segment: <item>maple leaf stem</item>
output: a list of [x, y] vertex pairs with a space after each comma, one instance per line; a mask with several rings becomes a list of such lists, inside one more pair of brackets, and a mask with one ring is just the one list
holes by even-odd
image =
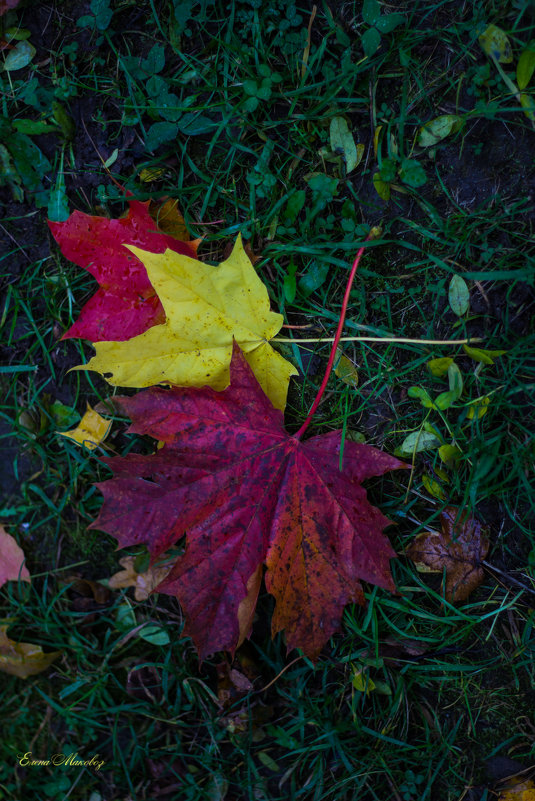
[[[301, 439], [309, 425], [312, 418], [321, 401], [323, 395], [335, 360], [337, 347], [340, 340], [344, 324], [350, 293], [352, 286], [360, 260], [366, 248], [364, 244], [358, 251], [355, 258], [350, 272], [345, 291], [338, 324], [325, 373], [320, 387], [310, 410], [303, 424], [294, 436], [297, 439]], [[381, 230], [373, 227], [364, 242], [377, 238], [381, 234]]]

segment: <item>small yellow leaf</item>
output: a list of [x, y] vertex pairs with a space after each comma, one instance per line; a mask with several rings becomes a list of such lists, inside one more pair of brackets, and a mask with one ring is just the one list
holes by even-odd
[[344, 354], [339, 347], [336, 354], [337, 358], [334, 369], [335, 374], [346, 384], [355, 388], [358, 386], [358, 375], [357, 368], [349, 358]]
[[508, 37], [502, 29], [494, 25], [489, 25], [483, 33], [478, 37], [480, 45], [485, 53], [500, 63], [511, 63], [513, 59], [512, 49]]
[[535, 121], [535, 101], [532, 95], [523, 92], [520, 95], [520, 103], [523, 108], [525, 116], [530, 120]]
[[469, 406], [467, 414], [467, 418], [471, 420], [475, 418], [477, 412], [477, 419], [479, 419], [486, 414], [490, 401], [490, 397], [483, 397]]
[[272, 348], [268, 342], [281, 328], [283, 316], [271, 311], [267, 289], [258, 276], [238, 237], [230, 257], [216, 268], [170, 250], [162, 254], [149, 253], [132, 246], [127, 247], [142, 260], [166, 313], [166, 323], [152, 327], [142, 334], [124, 342], [95, 342], [96, 355], [88, 364], [73, 368], [94, 370], [103, 374], [112, 385], [131, 387], [146, 387], [164, 383], [187, 387], [208, 385], [220, 391], [229, 385], [229, 367], [235, 338], [262, 388], [276, 408], [284, 410], [290, 376], [297, 373], [295, 367]]
[[352, 684], [355, 689], [360, 692], [365, 692], [368, 696], [369, 693], [375, 689], [375, 684], [365, 671], [361, 669], [354, 669], [352, 680]]
[[463, 348], [467, 355], [477, 362], [489, 365], [494, 365], [494, 359], [508, 352], [505, 350], [496, 350], [496, 351], [470, 347], [464, 343]]
[[446, 496], [439, 483], [435, 480], [431, 478], [425, 473], [422, 477], [422, 482], [429, 494], [436, 498], [440, 500], [446, 500]]
[[390, 198], [391, 194], [390, 184], [382, 180], [379, 173], [375, 173], [373, 176], [373, 183], [377, 193], [381, 199], [387, 202]]
[[37, 674], [47, 669], [54, 660], [59, 656], [61, 652], [44, 653], [40, 646], [31, 643], [11, 641], [7, 636], [8, 625], [0, 625], [0, 671], [22, 678]]
[[165, 167], [148, 167], [141, 170], [139, 174], [140, 181], [145, 182], [150, 182], [155, 181], [164, 176], [167, 170]]
[[106, 439], [111, 428], [112, 423], [93, 410], [88, 402], [86, 412], [83, 416], [78, 426], [70, 432], [61, 432], [60, 435], [71, 439], [80, 445], [87, 447], [89, 450], [93, 450]]
[[447, 466], [451, 467], [462, 456], [460, 449], [456, 446], [450, 444], [446, 444], [439, 447], [438, 452], [441, 459]]
[[443, 357], [430, 360], [427, 364], [428, 368], [433, 375], [437, 377], [441, 377], [447, 374], [449, 366], [454, 363], [453, 358], [449, 357]]

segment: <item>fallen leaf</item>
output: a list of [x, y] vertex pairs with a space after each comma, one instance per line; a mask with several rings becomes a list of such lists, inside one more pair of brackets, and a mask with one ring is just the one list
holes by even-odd
[[110, 602], [111, 598], [111, 594], [108, 588], [99, 583], [82, 577], [78, 575], [71, 575], [66, 577], [65, 581], [70, 584], [70, 589], [75, 593], [84, 598], [89, 599], [100, 605], [104, 605]]
[[376, 191], [380, 198], [386, 202], [390, 200], [391, 192], [390, 184], [382, 180], [380, 173], [375, 173], [372, 180]]
[[425, 473], [422, 477], [422, 482], [425, 488], [429, 494], [436, 498], [440, 500], [446, 500], [446, 496], [440, 484], [435, 480]]
[[353, 668], [352, 685], [357, 691], [362, 692], [368, 695], [375, 689], [375, 684], [368, 674], [367, 670], [361, 666]]
[[459, 460], [462, 455], [461, 450], [457, 446], [450, 444], [444, 444], [439, 447], [438, 452], [441, 459], [447, 466], [452, 466]]
[[455, 314], [460, 317], [464, 315], [469, 310], [469, 292], [468, 287], [464, 279], [458, 275], [453, 275], [449, 285], [448, 294], [448, 298], [450, 306]]
[[425, 654], [427, 650], [420, 641], [414, 640], [398, 640], [387, 637], [376, 645], [377, 647], [368, 648], [359, 653], [359, 658], [376, 667], [380, 667], [385, 662], [389, 663], [396, 667], [400, 667], [407, 662], [418, 658]]
[[21, 0], [0, 0], [0, 17], [6, 13], [10, 10], [16, 8], [19, 4]]
[[336, 376], [344, 383], [357, 389], [359, 380], [356, 366], [343, 352], [339, 347], [337, 350], [337, 361], [335, 361], [334, 370]]
[[488, 407], [490, 404], [490, 398], [486, 396], [477, 400], [469, 405], [467, 412], [467, 418], [470, 420], [474, 418], [479, 419], [487, 413]]
[[469, 357], [478, 362], [488, 365], [494, 365], [494, 359], [503, 355], [508, 352], [505, 350], [486, 350], [478, 348], [474, 348], [464, 344], [463, 349]]
[[36, 53], [36, 48], [28, 41], [23, 40], [17, 42], [14, 47], [10, 51], [5, 58], [2, 69], [8, 72], [13, 72], [22, 69], [30, 64]]
[[[151, 217], [156, 223], [161, 232], [183, 242], [190, 242], [191, 238], [183, 217], [178, 207], [178, 201], [173, 198], [166, 198], [162, 202], [150, 201], [149, 210]], [[196, 252], [197, 243], [201, 240], [195, 240], [193, 246]]]
[[474, 518], [463, 511], [456, 523], [456, 518], [460, 510], [455, 507], [446, 507], [441, 514], [441, 532], [431, 531], [420, 533], [407, 549], [407, 556], [413, 561], [420, 572], [428, 572], [441, 573], [446, 570], [445, 595], [447, 601], [463, 601], [477, 588], [484, 578], [482, 563], [488, 553], [489, 543], [482, 525]]
[[356, 144], [353, 135], [349, 130], [346, 120], [343, 117], [337, 116], [331, 119], [330, 128], [330, 145], [333, 152], [337, 153], [341, 153], [346, 164], [346, 172], [349, 173], [356, 168], [359, 162], [359, 158]]
[[403, 458], [407, 458], [419, 452], [440, 447], [440, 441], [433, 433], [421, 430], [419, 430], [408, 435], [398, 449], [396, 449]]
[[454, 362], [453, 358], [449, 357], [442, 357], [440, 358], [433, 359], [427, 362], [427, 366], [429, 370], [433, 375], [437, 377], [441, 377], [447, 373], [449, 368]]
[[154, 561], [186, 534], [186, 550], [157, 590], [178, 597], [187, 620], [186, 633], [193, 638], [202, 660], [217, 650], [235, 650], [240, 639], [239, 607], [251, 590], [251, 579], [266, 561], [266, 588], [277, 599], [272, 624], [273, 634], [285, 629], [288, 650], [298, 646], [313, 659], [339, 625], [344, 606], [351, 601], [365, 603], [360, 579], [393, 591], [389, 560], [396, 555], [382, 531], [390, 522], [368, 502], [361, 481], [407, 465], [389, 455], [366, 445], [345, 441], [343, 453], [343, 472], [339, 471], [341, 431], [313, 437], [303, 443], [283, 430], [283, 415], [267, 400], [238, 346], [234, 345], [231, 386], [219, 393], [207, 387], [201, 389], [153, 388], [130, 397], [114, 397], [115, 408], [132, 419], [131, 433], [148, 434], [166, 444], [150, 456], [134, 454], [106, 459], [116, 477], [97, 485], [105, 497], [101, 513], [91, 527], [108, 532], [124, 547], [145, 543]]
[[521, 779], [513, 784], [514, 779], [510, 782], [508, 786], [501, 791], [498, 797], [498, 801], [535, 801], [535, 783], [531, 780], [523, 780], [519, 777], [516, 777]]
[[125, 568], [109, 578], [108, 585], [111, 589], [118, 589], [131, 587], [135, 587], [134, 597], [138, 601], [146, 600], [156, 587], [160, 584], [170, 571], [172, 565], [168, 563], [164, 564], [160, 564], [156, 563], [140, 574], [135, 569], [136, 556], [127, 556], [120, 559], [119, 564]]
[[58, 432], [60, 436], [68, 438], [92, 451], [105, 440], [108, 435], [111, 428], [111, 422], [105, 419], [99, 414], [87, 403], [87, 410], [77, 427], [71, 431], [65, 432]]
[[491, 24], [486, 29], [478, 38], [481, 47], [486, 54], [500, 63], [511, 63], [513, 59], [512, 49], [508, 37], [502, 29], [495, 25]]
[[529, 46], [523, 50], [518, 60], [516, 74], [518, 88], [521, 90], [525, 89], [529, 83], [535, 70], [535, 53], [534, 44], [532, 41]]
[[89, 215], [75, 210], [64, 222], [48, 222], [49, 227], [64, 256], [92, 274], [101, 286], [82, 309], [78, 319], [62, 338], [85, 338], [92, 342], [115, 340], [123, 341], [142, 333], [150, 327], [164, 322], [165, 316], [162, 306], [149, 280], [143, 263], [122, 245], [132, 245], [161, 254], [167, 249], [193, 257], [196, 255], [196, 244], [180, 241], [160, 231], [149, 213], [149, 204], [136, 201], [129, 201], [129, 210], [125, 217], [114, 219]]
[[456, 115], [449, 114], [442, 115], [424, 124], [420, 129], [418, 137], [418, 145], [421, 147], [431, 147], [435, 145], [440, 141], [458, 130], [463, 126], [464, 122], [463, 118]]
[[20, 580], [31, 581], [30, 574], [27, 568], [24, 564], [25, 559], [25, 555], [13, 536], [6, 532], [4, 526], [0, 525], [0, 587], [8, 581], [12, 580], [16, 581]]
[[297, 373], [294, 366], [273, 349], [268, 342], [279, 330], [283, 322], [282, 315], [271, 312], [268, 292], [253, 267], [239, 236], [230, 257], [217, 267], [206, 265], [192, 258], [174, 253], [154, 254], [128, 246], [144, 263], [150, 279], [165, 309], [166, 321], [125, 342], [100, 342], [95, 344], [96, 355], [88, 364], [73, 368], [94, 370], [102, 374], [111, 384], [126, 387], [146, 387], [162, 383], [187, 387], [208, 385], [217, 390], [222, 390], [229, 385], [229, 370], [234, 338], [238, 342], [264, 391], [277, 408], [284, 410], [290, 376]]
[[30, 643], [13, 641], [7, 637], [8, 625], [0, 625], [0, 671], [22, 678], [37, 674], [47, 669], [61, 652], [44, 653], [40, 646]]

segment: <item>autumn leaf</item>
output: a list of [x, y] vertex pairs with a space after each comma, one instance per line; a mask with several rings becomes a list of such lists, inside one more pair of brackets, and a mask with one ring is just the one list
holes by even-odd
[[118, 589], [135, 587], [135, 591], [134, 595], [136, 600], [141, 601], [146, 600], [154, 589], [160, 584], [170, 571], [171, 565], [166, 562], [161, 564], [157, 563], [152, 565], [145, 571], [138, 573], [135, 568], [136, 557], [132, 556], [127, 556], [120, 559], [119, 563], [124, 569], [111, 576], [108, 582], [109, 589]]
[[0, 587], [8, 581], [12, 580], [14, 581], [21, 580], [30, 581], [30, 574], [27, 568], [24, 564], [25, 556], [15, 539], [0, 524]]
[[284, 410], [290, 376], [297, 373], [294, 366], [273, 349], [268, 342], [281, 328], [284, 317], [271, 311], [267, 289], [258, 276], [238, 237], [230, 257], [215, 268], [189, 257], [170, 252], [154, 254], [129, 246], [130, 250], [143, 261], [150, 279], [164, 307], [166, 321], [125, 342], [99, 342], [95, 344], [96, 354], [88, 364], [73, 369], [93, 369], [105, 376], [110, 384], [127, 387], [144, 387], [164, 383], [187, 387], [208, 385], [217, 390], [222, 390], [229, 385], [229, 365], [232, 357], [233, 339], [237, 341], [264, 391], [278, 409]]
[[[78, 337], [94, 342], [105, 340], [123, 341], [140, 334], [150, 327], [164, 322], [165, 314], [141, 261], [122, 245], [134, 245], [160, 254], [167, 249], [192, 257], [196, 256], [196, 244], [178, 240], [174, 237], [160, 231], [149, 213], [149, 204], [131, 200], [126, 217], [115, 219], [89, 215], [75, 210], [65, 222], [47, 222], [64, 256], [90, 272], [101, 286], [84, 307], [74, 325], [63, 335], [63, 339]], [[153, 206], [154, 213], [158, 216], [158, 208]]]
[[61, 432], [59, 435], [70, 439], [80, 445], [84, 446], [90, 450], [93, 450], [105, 440], [108, 435], [111, 428], [111, 422], [106, 420], [99, 414], [87, 403], [87, 410], [77, 427], [71, 431]]
[[488, 553], [489, 543], [482, 525], [474, 518], [463, 511], [457, 521], [459, 509], [455, 507], [446, 507], [441, 514], [441, 532], [429, 531], [419, 534], [407, 549], [407, 556], [414, 561], [418, 570], [424, 572], [446, 573], [445, 588], [446, 601], [463, 601], [477, 588], [484, 578], [482, 563]]
[[12, 9], [16, 8], [19, 4], [21, 0], [0, 0], [0, 16], [2, 16]]
[[531, 780], [527, 779], [527, 780], [520, 777], [512, 777], [509, 781], [507, 787], [502, 790], [498, 798], [498, 801], [535, 801], [535, 783]]
[[[149, 212], [161, 232], [183, 242], [189, 242], [191, 238], [182, 215], [178, 207], [178, 201], [173, 198], [164, 198], [162, 202], [150, 201]], [[197, 243], [201, 240], [197, 240], [192, 243], [192, 247], [196, 250]]]
[[284, 430], [282, 413], [274, 408], [262, 391], [240, 349], [234, 345], [231, 386], [219, 393], [210, 388], [153, 388], [130, 397], [113, 398], [116, 409], [132, 418], [131, 433], [148, 434], [165, 444], [151, 456], [134, 454], [106, 459], [116, 477], [97, 485], [105, 497], [100, 517], [90, 526], [112, 534], [122, 547], [145, 543], [154, 561], [186, 534], [186, 550], [157, 590], [178, 597], [186, 615], [188, 634], [193, 638], [202, 660], [217, 650], [235, 650], [245, 627], [250, 626], [263, 562], [267, 565], [266, 586], [277, 601], [272, 623], [273, 634], [285, 629], [288, 649], [299, 647], [313, 659], [338, 626], [344, 606], [351, 601], [364, 603], [361, 579], [393, 591], [389, 560], [396, 555], [382, 531], [390, 522], [368, 502], [361, 481], [404, 466], [402, 462], [369, 446], [345, 441], [342, 473], [339, 469], [341, 436], [340, 430], [301, 441]]
[[44, 653], [40, 646], [30, 643], [13, 641], [7, 637], [8, 625], [0, 625], [0, 671], [23, 678], [42, 672], [48, 668], [61, 652]]

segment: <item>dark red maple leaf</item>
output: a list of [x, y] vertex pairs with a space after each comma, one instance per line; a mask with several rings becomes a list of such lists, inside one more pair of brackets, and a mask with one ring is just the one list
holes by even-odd
[[19, 4], [21, 0], [0, 0], [0, 16], [2, 16], [10, 10], [16, 8]]
[[271, 631], [285, 630], [288, 649], [299, 647], [313, 659], [338, 626], [344, 606], [350, 601], [364, 603], [361, 579], [393, 591], [389, 560], [396, 555], [382, 531], [390, 522], [368, 502], [361, 481], [406, 465], [373, 447], [346, 441], [343, 450], [343, 470], [339, 470], [341, 435], [340, 430], [300, 441], [301, 430], [293, 437], [284, 430], [283, 416], [267, 399], [237, 345], [234, 346], [230, 386], [219, 393], [209, 388], [150, 388], [130, 397], [115, 397], [114, 406], [133, 420], [130, 432], [150, 435], [166, 444], [151, 456], [133, 454], [105, 459], [116, 477], [97, 485], [105, 497], [101, 513], [92, 526], [112, 534], [122, 547], [145, 542], [154, 560], [186, 534], [186, 550], [157, 590], [177, 596], [186, 614], [187, 632], [193, 639], [202, 659], [217, 650], [235, 650], [239, 639], [238, 608], [247, 595], [247, 583], [263, 562], [267, 565], [266, 587], [277, 600]]
[[73, 212], [65, 222], [47, 222], [64, 256], [92, 274], [101, 286], [83, 308], [78, 319], [62, 338], [84, 338], [93, 342], [106, 341], [125, 341], [166, 320], [164, 310], [149, 280], [143, 263], [122, 245], [127, 244], [134, 245], [154, 253], [162, 253], [167, 249], [195, 258], [197, 249], [193, 243], [180, 241], [159, 231], [148, 210], [149, 203], [130, 200], [128, 213], [124, 218], [114, 219], [90, 215], [77, 211]]

